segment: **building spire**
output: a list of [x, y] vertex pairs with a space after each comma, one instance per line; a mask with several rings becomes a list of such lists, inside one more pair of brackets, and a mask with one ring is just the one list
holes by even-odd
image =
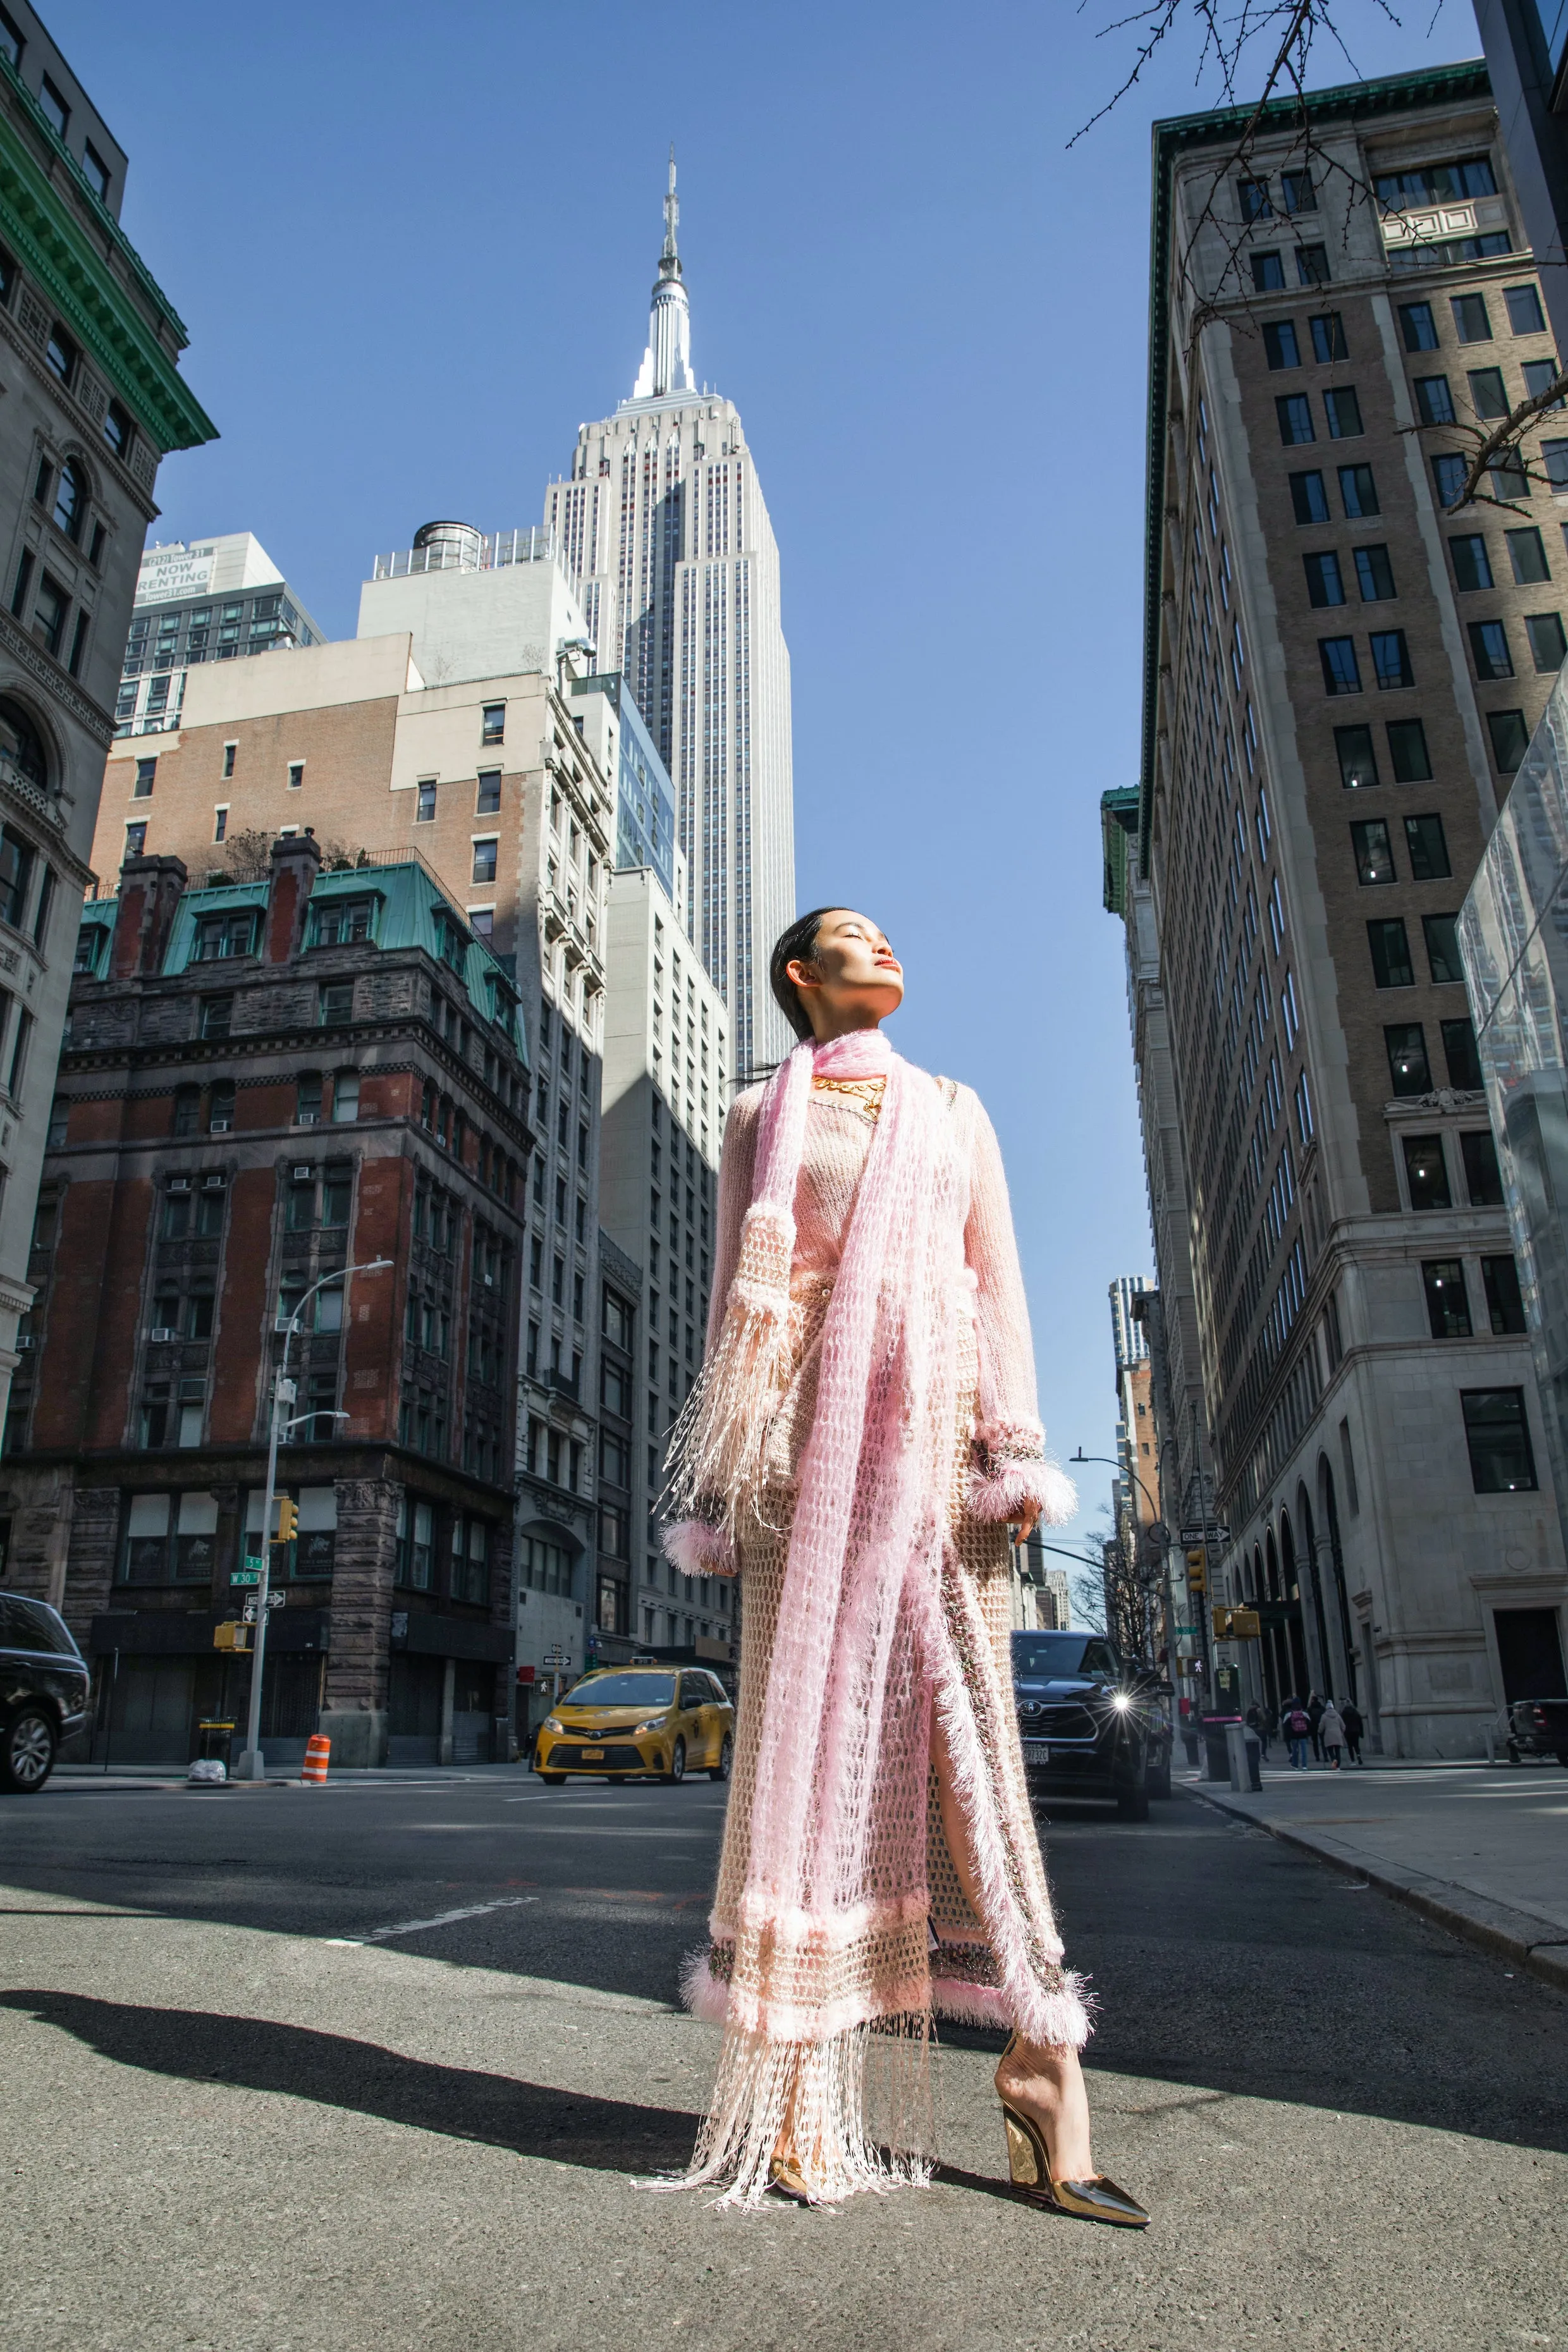
[[663, 206], [665, 232], [656, 284], [652, 291], [648, 342], [633, 392], [632, 400], [663, 397], [670, 394], [696, 393], [697, 385], [689, 363], [689, 310], [677, 244], [679, 215], [674, 144], [670, 147], [668, 186]]

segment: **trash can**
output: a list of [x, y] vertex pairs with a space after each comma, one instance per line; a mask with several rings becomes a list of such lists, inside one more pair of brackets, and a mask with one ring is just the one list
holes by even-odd
[[1201, 1724], [1205, 1753], [1204, 1778], [1209, 1781], [1229, 1783], [1231, 1776], [1227, 1734], [1235, 1718], [1205, 1717]]
[[1259, 1793], [1261, 1790], [1260, 1764], [1261, 1744], [1257, 1734], [1239, 1722], [1232, 1722], [1226, 1727], [1228, 1777], [1231, 1788], [1239, 1793]]
[[231, 1720], [203, 1719], [197, 1723], [198, 1745], [193, 1762], [218, 1768], [216, 1773], [209, 1770], [200, 1776], [205, 1780], [226, 1780], [229, 1771], [231, 1743], [237, 1724]]

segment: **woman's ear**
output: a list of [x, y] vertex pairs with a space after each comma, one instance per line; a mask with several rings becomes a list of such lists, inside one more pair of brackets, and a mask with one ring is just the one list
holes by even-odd
[[820, 977], [813, 964], [796, 959], [789, 961], [785, 968], [785, 975], [792, 983], [798, 987], [813, 987], [821, 985]]

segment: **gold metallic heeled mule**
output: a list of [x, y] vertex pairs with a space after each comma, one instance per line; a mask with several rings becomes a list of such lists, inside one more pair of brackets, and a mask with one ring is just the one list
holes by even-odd
[[1034, 2201], [1073, 2217], [1131, 2228], [1146, 2228], [1150, 2216], [1135, 2200], [1102, 2173], [1077, 2180], [1052, 2179], [1044, 2141], [1033, 2120], [1002, 2100], [1012, 2183]]
[[785, 2156], [775, 2153], [771, 2161], [769, 2181], [771, 2186], [785, 2196], [805, 2204], [813, 2202], [811, 2191], [798, 2166], [798, 2161], [793, 2155]]

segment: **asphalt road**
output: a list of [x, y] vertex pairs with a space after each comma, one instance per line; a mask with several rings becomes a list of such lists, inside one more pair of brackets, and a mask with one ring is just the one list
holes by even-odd
[[717, 1787], [543, 1789], [522, 1774], [448, 1774], [204, 1792], [57, 1780], [40, 1798], [0, 1806], [0, 2076], [9, 2128], [0, 2200], [0, 2333], [10, 2352], [593, 2352], [679, 2343], [710, 2352], [973, 2352], [1068, 2347], [1131, 2352], [1568, 2347], [1568, 2000], [1186, 1795], [1132, 1827], [1089, 1808], [1059, 1808], [1047, 1838], [1070, 1957], [1093, 1974], [1103, 2007], [1089, 2068], [1100, 2160], [1154, 2210], [1142, 2239], [1037, 2214], [1005, 2189], [991, 2037], [954, 2031], [942, 2054], [945, 2171], [934, 2186], [824, 2212], [727, 2213], [637, 2184], [685, 2160], [717, 2041], [671, 2003], [679, 1957], [700, 1937], [725, 1796]]

